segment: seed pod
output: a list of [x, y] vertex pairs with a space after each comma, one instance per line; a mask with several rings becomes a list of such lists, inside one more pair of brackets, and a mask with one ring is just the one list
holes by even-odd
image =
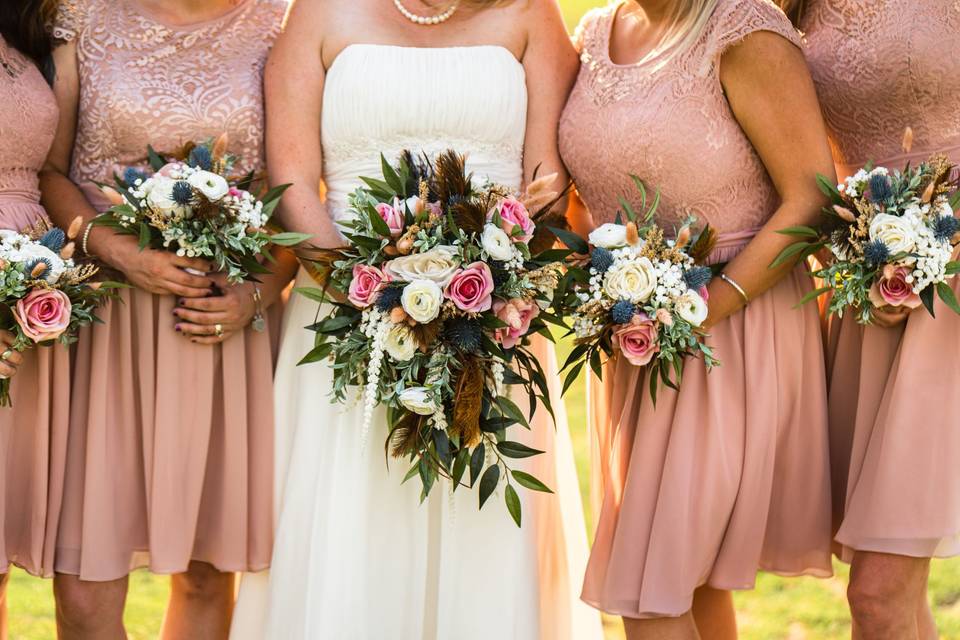
[[688, 225], [681, 229], [677, 235], [675, 243], [675, 249], [682, 250], [689, 243], [691, 236], [691, 231]]
[[384, 254], [388, 256], [394, 257], [400, 254], [396, 246], [392, 245], [387, 245], [383, 250]]
[[936, 181], [931, 181], [927, 186], [924, 191], [921, 197], [922, 203], [926, 204], [930, 203], [933, 198], [934, 193], [936, 186]]
[[228, 134], [225, 132], [218, 137], [213, 146], [212, 151], [213, 156], [216, 161], [220, 161], [225, 156], [228, 146], [229, 141]]
[[902, 146], [904, 153], [908, 153], [911, 151], [914, 139], [914, 135], [913, 131], [911, 127], [907, 126], [904, 131], [902, 142]]
[[833, 208], [834, 212], [843, 220], [849, 222], [855, 222], [856, 217], [852, 211], [845, 207], [838, 205], [834, 205]]
[[399, 239], [396, 247], [398, 252], [402, 255], [408, 255], [412, 250], [414, 241], [412, 235], [406, 235]]
[[632, 246], [639, 243], [639, 236], [638, 229], [636, 223], [631, 221], [627, 223], [626, 228], [626, 235], [627, 243]]
[[72, 241], [66, 244], [62, 249], [59, 256], [65, 260], [68, 260], [72, 258], [75, 252], [76, 244]]
[[82, 216], [77, 216], [71, 223], [67, 231], [67, 235], [68, 239], [73, 240], [78, 236], [83, 226], [84, 222]]
[[35, 279], [39, 278], [47, 271], [48, 267], [46, 263], [42, 262], [38, 262], [31, 271], [31, 277]]
[[391, 310], [390, 315], [390, 319], [392, 323], [398, 324], [403, 322], [407, 320], [408, 316], [403, 308], [398, 306]]

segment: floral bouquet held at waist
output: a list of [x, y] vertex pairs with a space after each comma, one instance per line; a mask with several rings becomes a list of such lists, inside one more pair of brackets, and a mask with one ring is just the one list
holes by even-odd
[[562, 368], [569, 371], [563, 387], [566, 391], [587, 363], [600, 378], [605, 359], [616, 353], [633, 365], [649, 367], [649, 391], [655, 403], [660, 383], [677, 390], [682, 379], [684, 360], [687, 356], [702, 356], [708, 368], [718, 365], [700, 327], [707, 317], [707, 286], [713, 275], [711, 268], [703, 264], [713, 249], [716, 239], [713, 230], [708, 225], [697, 233], [693, 232], [694, 218], [689, 218], [677, 231], [675, 240], [665, 239], [663, 229], [653, 222], [659, 202], [659, 192], [647, 209], [647, 191], [638, 177], [631, 176], [641, 194], [644, 213], [639, 216], [625, 199], [620, 199], [626, 219], [619, 213], [616, 222], [602, 225], [589, 234], [589, 243], [576, 235], [558, 230], [558, 234], [568, 247], [587, 258], [584, 267], [569, 270], [568, 277], [576, 284], [560, 288], [571, 298], [567, 304], [574, 307], [573, 328], [576, 345]]
[[115, 188], [100, 186], [114, 205], [94, 222], [124, 233], [138, 236], [141, 250], [148, 247], [176, 252], [180, 256], [210, 260], [217, 271], [224, 272], [232, 285], [270, 271], [261, 262], [271, 259], [270, 245], [292, 246], [306, 240], [309, 236], [293, 233], [270, 233], [266, 227], [287, 185], [276, 187], [259, 198], [249, 191], [254, 181], [254, 174], [235, 178], [231, 175], [236, 159], [225, 152], [226, 137], [199, 145], [190, 144], [175, 158], [168, 160], [148, 147], [148, 159], [152, 174], [131, 167], [115, 178]]
[[[545, 224], [559, 195], [549, 190], [555, 175], [536, 180], [521, 197], [496, 184], [481, 184], [465, 171], [464, 157], [447, 150], [432, 162], [405, 152], [396, 166], [382, 160], [382, 179], [362, 178], [365, 185], [349, 196], [353, 219], [340, 223], [350, 246], [330, 253], [328, 286], [346, 296], [348, 303], [333, 302], [333, 309], [310, 328], [316, 332], [316, 346], [300, 364], [329, 360], [333, 371], [333, 398], [345, 403], [350, 387], [362, 387], [364, 442], [378, 404], [385, 406], [389, 431], [385, 446], [390, 455], [413, 462], [404, 481], [419, 476], [424, 499], [439, 478], [450, 480], [453, 489], [478, 486], [480, 508], [500, 485], [507, 508], [519, 527], [522, 507], [515, 485], [538, 491], [551, 491], [542, 482], [509, 462], [543, 453], [518, 442], [509, 434], [519, 428], [530, 428], [527, 415], [511, 400], [508, 388], [520, 387], [529, 401], [530, 417], [540, 403], [552, 413], [545, 374], [529, 348], [529, 338], [537, 332], [548, 336], [547, 321], [562, 326], [563, 309], [550, 312], [568, 251], [551, 249], [554, 239]], [[325, 289], [298, 289], [299, 293], [319, 302], [328, 301]]]
[[842, 316], [849, 308], [856, 312], [858, 323], [872, 323], [874, 310], [924, 306], [933, 316], [935, 295], [954, 311], [960, 314], [960, 306], [948, 282], [960, 269], [960, 263], [954, 260], [960, 228], [955, 212], [960, 204], [960, 195], [950, 177], [953, 168], [944, 156], [936, 156], [915, 167], [907, 166], [903, 171], [893, 171], [884, 167], [864, 168], [835, 187], [825, 176], [817, 177], [821, 188], [831, 199], [831, 206], [824, 209], [825, 221], [819, 228], [801, 226], [784, 229], [780, 233], [800, 238], [781, 253], [774, 265], [797, 256], [806, 257], [828, 249], [830, 255], [825, 265], [812, 274], [823, 281], [823, 286], [811, 292], [801, 302], [807, 302], [827, 293], [831, 294], [827, 308], [828, 313]]
[[[21, 231], [0, 230], [0, 328], [14, 334], [15, 338], [12, 349], [22, 352], [37, 345], [50, 345], [56, 342], [67, 345], [76, 341], [79, 328], [99, 320], [94, 315], [95, 308], [113, 294], [116, 284], [107, 282], [89, 282], [97, 272], [97, 267], [90, 264], [77, 265], [72, 258], [75, 248], [74, 241], [82, 225], [82, 219], [78, 218], [67, 232], [41, 221], [32, 228]], [[1, 379], [0, 384], [0, 406], [11, 406], [10, 379]]]

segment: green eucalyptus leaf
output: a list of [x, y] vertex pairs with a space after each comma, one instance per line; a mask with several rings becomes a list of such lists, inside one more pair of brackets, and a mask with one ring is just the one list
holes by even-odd
[[482, 508], [485, 503], [495, 490], [499, 482], [500, 476], [500, 467], [496, 464], [492, 464], [486, 470], [480, 480], [479, 491], [479, 508]]
[[531, 474], [518, 470], [512, 470], [511, 474], [514, 480], [520, 485], [532, 490], [547, 493], [553, 493], [553, 491], [542, 482]]

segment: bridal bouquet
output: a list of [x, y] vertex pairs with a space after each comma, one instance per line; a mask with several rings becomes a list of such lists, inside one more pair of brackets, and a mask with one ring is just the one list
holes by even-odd
[[[413, 461], [405, 480], [419, 476], [424, 499], [439, 477], [451, 480], [453, 489], [478, 486], [480, 508], [502, 483], [507, 508], [519, 527], [522, 507], [514, 484], [538, 491], [551, 491], [540, 480], [508, 463], [542, 453], [508, 437], [515, 425], [529, 429], [528, 418], [511, 398], [510, 386], [523, 389], [532, 415], [539, 402], [551, 411], [544, 371], [527, 346], [532, 333], [548, 334], [546, 322], [563, 325], [559, 317], [550, 313], [554, 292], [563, 275], [566, 250], [550, 250], [555, 239], [544, 223], [559, 194], [547, 191], [554, 175], [535, 181], [521, 197], [496, 184], [480, 184], [465, 172], [464, 158], [449, 150], [432, 162], [404, 153], [398, 165], [382, 162], [382, 179], [363, 178], [364, 185], [349, 197], [354, 218], [341, 224], [350, 246], [330, 256], [328, 287], [340, 292], [349, 302], [335, 303], [331, 312], [309, 328], [317, 333], [316, 345], [302, 363], [330, 359], [334, 372], [333, 397], [346, 402], [349, 387], [363, 388], [365, 440], [377, 404], [385, 405], [389, 430], [386, 447], [393, 456]], [[320, 303], [328, 299], [324, 290], [297, 290]]]
[[824, 210], [825, 222], [818, 228], [800, 226], [785, 229], [780, 232], [800, 239], [781, 253], [774, 266], [794, 256], [806, 257], [827, 248], [831, 256], [829, 264], [813, 273], [825, 284], [803, 298], [804, 303], [830, 292], [828, 313], [841, 316], [852, 307], [859, 323], [870, 324], [874, 309], [889, 307], [916, 308], [923, 304], [933, 316], [935, 295], [955, 312], [960, 313], [960, 306], [948, 281], [960, 271], [960, 262], [953, 260], [960, 237], [960, 223], [954, 215], [960, 204], [960, 196], [950, 178], [953, 168], [944, 156], [936, 156], [917, 166], [895, 171], [883, 167], [865, 168], [835, 186], [825, 177], [818, 178], [821, 188], [831, 199], [831, 205]]
[[287, 186], [276, 187], [259, 199], [248, 190], [254, 179], [252, 174], [237, 178], [230, 177], [237, 158], [226, 153], [226, 136], [214, 142], [187, 145], [177, 158], [167, 160], [148, 147], [148, 158], [152, 175], [131, 167], [115, 178], [115, 188], [101, 187], [115, 204], [106, 213], [96, 219], [96, 223], [139, 237], [140, 246], [173, 251], [180, 256], [206, 258], [234, 284], [268, 271], [259, 258], [271, 259], [269, 245], [292, 246], [308, 238], [302, 234], [268, 232], [267, 224]]
[[[67, 233], [42, 222], [24, 231], [0, 230], [0, 328], [15, 334], [13, 349], [21, 352], [39, 344], [52, 344], [55, 340], [67, 346], [75, 341], [79, 327], [97, 321], [93, 311], [106, 298], [112, 295], [113, 283], [88, 282], [97, 272], [97, 267], [90, 264], [76, 265], [72, 259], [75, 247], [73, 241], [82, 226], [82, 220], [78, 218]], [[0, 384], [0, 406], [11, 406], [10, 379], [1, 379]]]
[[[622, 199], [626, 222], [619, 215], [616, 222], [602, 225], [589, 234], [589, 243], [574, 235], [557, 230], [563, 241], [579, 254], [588, 256], [587, 264], [578, 270], [571, 269], [570, 277], [580, 283], [571, 289], [574, 298], [573, 329], [576, 345], [563, 367], [569, 370], [564, 386], [565, 391], [588, 362], [598, 378], [602, 375], [603, 358], [617, 353], [632, 365], [650, 367], [649, 390], [654, 403], [660, 383], [675, 389], [680, 385], [685, 357], [701, 355], [709, 368], [718, 364], [700, 328], [708, 313], [706, 287], [712, 278], [712, 270], [702, 264], [715, 245], [715, 235], [708, 225], [695, 234], [693, 218], [687, 220], [676, 233], [676, 240], [667, 240], [661, 227], [653, 222], [660, 194], [641, 217]], [[647, 206], [647, 194], [642, 182], [634, 176], [634, 181], [641, 193], [644, 210]]]

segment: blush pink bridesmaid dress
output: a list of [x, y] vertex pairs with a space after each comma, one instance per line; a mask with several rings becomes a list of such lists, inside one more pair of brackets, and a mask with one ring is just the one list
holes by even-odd
[[[723, 365], [708, 374], [701, 359], [688, 359], [680, 392], [661, 391], [655, 408], [649, 397], [645, 370], [614, 359], [605, 374], [603, 385], [594, 385], [592, 415], [605, 459], [604, 492], [597, 533], [583, 588], [583, 600], [609, 613], [635, 618], [678, 616], [690, 610], [695, 589], [703, 585], [726, 590], [753, 588], [757, 570], [824, 576], [831, 575], [826, 393], [820, 329], [815, 306], [795, 311], [794, 305], [813, 285], [800, 266], [778, 285], [714, 328], [710, 340]], [[724, 50], [756, 31], [770, 31], [799, 46], [799, 37], [785, 16], [767, 0], [720, 0], [699, 39], [667, 64], [616, 65], [609, 57], [610, 32], [622, 2], [589, 13], [576, 33], [583, 66], [561, 122], [561, 152], [597, 225], [615, 219], [620, 194], [639, 206], [639, 197], [627, 174], [634, 173], [663, 194], [657, 219], [668, 228], [692, 213], [721, 232], [712, 263], [733, 259], [774, 212], [780, 200], [764, 167], [725, 101], [717, 67]]]
[[[195, 345], [173, 330], [175, 298], [131, 289], [100, 313], [105, 323], [84, 331], [76, 349], [64, 504], [56, 551], [56, 571], [94, 581], [116, 580], [138, 566], [163, 574], [186, 571], [190, 560], [207, 562], [223, 572], [259, 570], [269, 565], [272, 540], [273, 400], [271, 335], [248, 329], [215, 346]], [[239, 157], [238, 172], [263, 169], [263, 65], [287, 8], [284, 0], [243, 0], [224, 17], [189, 26], [173, 26], [145, 14], [130, 0], [64, 0], [54, 34], [59, 41], [76, 41], [81, 91], [71, 178], [83, 187], [96, 208], [106, 206], [93, 181], [108, 183], [125, 167], [143, 164], [148, 142], [162, 152], [228, 132], [231, 152]]]
[[[5, 573], [11, 563], [35, 575], [49, 577], [53, 574], [54, 547], [61, 496], [69, 414], [70, 374], [69, 350], [59, 345], [28, 350], [11, 387], [13, 408], [0, 408], [0, 511], [0, 573]], [[41, 205], [37, 174], [45, 160], [56, 132], [58, 109], [51, 90], [34, 64], [0, 38], [0, 228], [22, 230], [48, 218]]]
[[[831, 444], [837, 553], [848, 562], [855, 549], [917, 557], [946, 557], [960, 554], [960, 417], [956, 410], [956, 390], [960, 382], [960, 318], [937, 299], [935, 320], [923, 308], [913, 312], [902, 326], [891, 328], [858, 325], [852, 315], [831, 322], [828, 350]], [[960, 164], [960, 63], [954, 53], [960, 49], [960, 4], [953, 0], [898, 1], [892, 0], [811, 0], [803, 20], [807, 54], [831, 136], [839, 177], [848, 176], [868, 162], [897, 169], [940, 152]], [[913, 148], [907, 154], [900, 144], [907, 126], [913, 128]], [[954, 290], [960, 292], [960, 280], [953, 280]]]

